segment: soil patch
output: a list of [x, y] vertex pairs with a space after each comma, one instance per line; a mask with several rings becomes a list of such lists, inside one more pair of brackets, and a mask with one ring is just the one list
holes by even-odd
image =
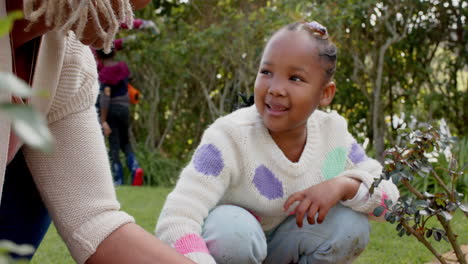
[[[450, 251], [448, 252], [447, 252], [442, 255], [445, 260], [450, 264], [454, 264], [459, 263], [454, 252], [455, 251]], [[468, 263], [468, 245], [462, 245], [461, 248], [462, 252], [465, 254], [465, 258], [467, 261]], [[440, 262], [436, 259], [431, 262], [425, 263], [428, 264], [440, 264]]]

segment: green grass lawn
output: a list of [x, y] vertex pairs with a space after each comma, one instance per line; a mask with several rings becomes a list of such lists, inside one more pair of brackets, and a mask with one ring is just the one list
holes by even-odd
[[[401, 238], [397, 236], [394, 225], [387, 223], [379, 223], [373, 222], [370, 242], [367, 248], [356, 262], [361, 264], [365, 263], [408, 264], [429, 262], [434, 259], [428, 250], [414, 238], [405, 236]], [[165, 188], [139, 187], [122, 186], [117, 188], [117, 194], [121, 203], [123, 210], [134, 216], [138, 224], [153, 234], [156, 220], [162, 207], [164, 200], [171, 189]], [[43, 242], [31, 262], [37, 264], [48, 263], [74, 263], [67, 250], [66, 247], [59, 237], [55, 228], [51, 226]], [[459, 236], [460, 244], [468, 244], [468, 222], [461, 214], [457, 214], [453, 220], [454, 224], [453, 227]], [[444, 241], [435, 244], [436, 248], [442, 253], [450, 249], [449, 244]]]

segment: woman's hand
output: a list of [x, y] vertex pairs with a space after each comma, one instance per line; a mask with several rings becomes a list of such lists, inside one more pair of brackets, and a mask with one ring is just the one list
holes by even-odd
[[[15, 21], [13, 30], [12, 31], [14, 50], [31, 40], [44, 34], [51, 30], [51, 27], [46, 27], [44, 16], [42, 16], [30, 27], [28, 32], [24, 31], [30, 22], [24, 19]], [[82, 38], [80, 40], [83, 44], [92, 46], [98, 49], [102, 48], [104, 43], [102, 39], [98, 36], [98, 32], [95, 27], [95, 23], [92, 17], [90, 17], [84, 29]], [[23, 0], [6, 0], [7, 13], [14, 10], [23, 10]], [[130, 0], [133, 10], [137, 10], [145, 7], [151, 0]], [[104, 16], [100, 14], [99, 19], [103, 28], [107, 28], [108, 24]], [[118, 8], [117, 0], [112, 0], [114, 11]], [[72, 11], [67, 8], [59, 11], [68, 14]], [[55, 2], [57, 0], [50, 0], [51, 2]], [[91, 0], [82, 0], [86, 2]]]
[[299, 201], [299, 203], [295, 209], [296, 222], [299, 227], [302, 227], [305, 214], [307, 214], [307, 220], [309, 224], [315, 224], [315, 216], [318, 212], [317, 223], [322, 223], [331, 207], [335, 206], [340, 200], [347, 200], [354, 197], [359, 187], [360, 183], [358, 180], [346, 177], [336, 177], [313, 186], [302, 191], [297, 192], [291, 195], [284, 204], [284, 210], [287, 211], [294, 202]]
[[132, 4], [133, 10], [138, 10], [143, 8], [151, 2], [151, 0], [130, 0], [131, 4]]
[[[82, 38], [80, 40], [83, 44], [88, 45], [94, 48], [99, 49], [103, 49], [104, 42], [102, 38], [98, 35], [98, 31], [96, 29], [96, 24], [93, 17], [90, 17], [89, 20], [84, 29]], [[130, 0], [130, 4], [132, 5], [133, 10], [143, 9], [151, 0]], [[102, 26], [102, 28], [107, 28], [109, 25], [104, 16], [101, 13], [99, 16], [99, 22]], [[112, 6], [115, 12], [118, 7], [117, 0], [112, 0]]]

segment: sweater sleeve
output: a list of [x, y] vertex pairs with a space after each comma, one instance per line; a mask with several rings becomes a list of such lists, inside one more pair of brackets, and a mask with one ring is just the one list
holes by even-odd
[[121, 211], [113, 186], [111, 173], [103, 137], [100, 128], [94, 106], [89, 101], [87, 109], [71, 114], [50, 124], [49, 127], [55, 139], [55, 149], [53, 153], [47, 154], [24, 146], [25, 157], [37, 187], [58, 231], [69, 249], [73, 258], [78, 263], [83, 263], [94, 253], [101, 242], [115, 230], [123, 225], [134, 221], [132, 217]]
[[346, 168], [339, 176], [343, 176], [356, 179], [362, 182], [358, 193], [360, 197], [355, 197], [354, 201], [347, 201], [343, 202], [344, 205], [349, 206], [354, 210], [368, 214], [370, 219], [381, 221], [385, 221], [384, 217], [385, 213], [378, 217], [373, 215], [373, 210], [380, 205], [385, 205], [383, 201], [388, 199], [395, 203], [399, 196], [399, 192], [395, 184], [390, 180], [383, 180], [375, 190], [372, 195], [368, 192], [375, 178], [379, 178], [383, 168], [379, 162], [367, 156], [361, 145], [357, 143], [355, 139], [348, 133], [347, 140], [349, 144], [348, 154]]
[[156, 228], [156, 236], [166, 243], [172, 246], [180, 253], [188, 257], [197, 263], [207, 264], [216, 262], [209, 252], [205, 242], [202, 237], [202, 227], [205, 219], [208, 215], [210, 210], [216, 206], [226, 190], [231, 180], [233, 164], [234, 160], [233, 156], [234, 150], [228, 135], [215, 124], [205, 131], [200, 144], [194, 154], [190, 163], [186, 166], [182, 172], [174, 190], [168, 196], [159, 218]]
[[[51, 89], [50, 108], [46, 116], [49, 124], [49, 128], [55, 140], [54, 152], [47, 154], [25, 146], [23, 150], [27, 163], [37, 187], [58, 231], [77, 263], [83, 263], [94, 253], [101, 242], [115, 230], [127, 223], [134, 222], [133, 218], [120, 210], [120, 205], [117, 201], [104, 140], [98, 120], [96, 110], [94, 106], [98, 90], [96, 65], [90, 49], [76, 40], [73, 33], [69, 32], [66, 40], [64, 57], [60, 66], [59, 77], [56, 89]], [[37, 71], [34, 79], [45, 80], [56, 72]], [[38, 62], [42, 69], [50, 69], [48, 60], [42, 60], [38, 57]], [[44, 42], [41, 48], [49, 48], [54, 46], [44, 46], [53, 42]], [[40, 82], [32, 85], [44, 84]]]

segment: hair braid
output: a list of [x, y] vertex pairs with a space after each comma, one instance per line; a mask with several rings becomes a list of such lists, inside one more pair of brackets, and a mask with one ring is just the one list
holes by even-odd
[[317, 44], [318, 52], [319, 57], [324, 60], [322, 60], [326, 75], [328, 79], [332, 78], [336, 70], [337, 52], [337, 48], [335, 44], [330, 40], [328, 33], [325, 27], [318, 23], [314, 21], [309, 23], [303, 22], [297, 22], [287, 25], [281, 29], [292, 31], [306, 31]]

